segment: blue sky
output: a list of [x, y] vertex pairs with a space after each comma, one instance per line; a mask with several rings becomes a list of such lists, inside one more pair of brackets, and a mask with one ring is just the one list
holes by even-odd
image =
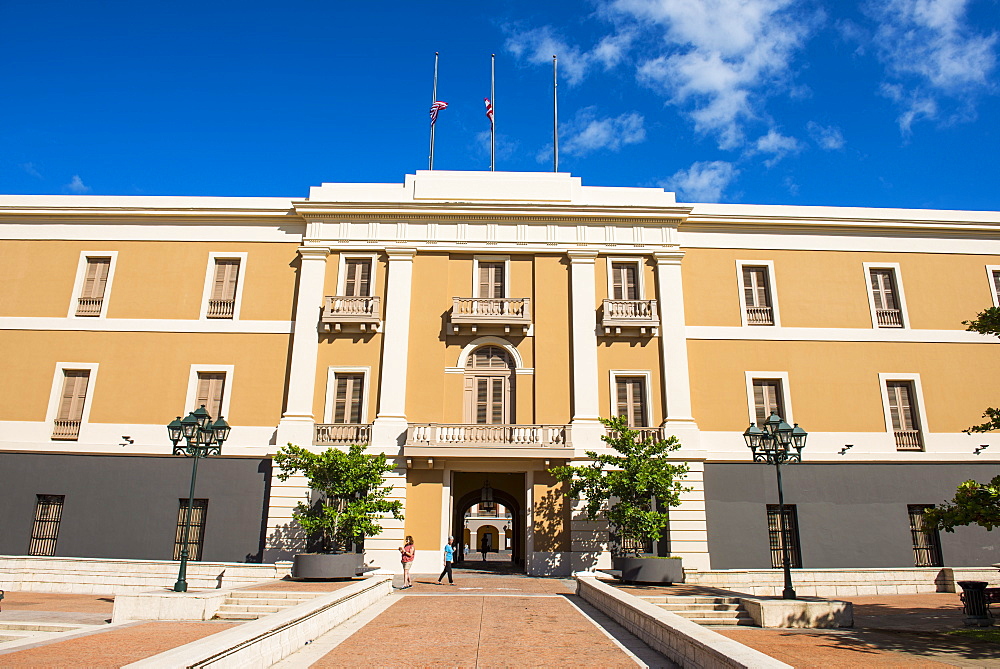
[[687, 201], [1000, 210], [1000, 73], [999, 0], [595, 0], [576, 2], [213, 2], [0, 0], [0, 91], [0, 194], [255, 195], [306, 197], [309, 186], [338, 181], [401, 182], [404, 175], [426, 167], [433, 53], [441, 52], [439, 98], [449, 103], [437, 126], [436, 169], [489, 169], [488, 130], [482, 99], [489, 94], [490, 53], [497, 54], [497, 169], [516, 171], [552, 170], [551, 55], [559, 55], [560, 169], [581, 177], [586, 185], [666, 187]]

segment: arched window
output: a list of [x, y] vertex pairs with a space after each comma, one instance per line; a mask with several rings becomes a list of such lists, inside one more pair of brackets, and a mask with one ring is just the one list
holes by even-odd
[[511, 424], [515, 422], [513, 407], [514, 399], [514, 365], [510, 355], [505, 349], [494, 345], [487, 345], [477, 349], [467, 358], [465, 378], [466, 410], [466, 422], [474, 424]]

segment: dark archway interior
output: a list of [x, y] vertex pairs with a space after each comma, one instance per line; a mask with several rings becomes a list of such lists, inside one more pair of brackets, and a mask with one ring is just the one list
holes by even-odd
[[481, 501], [481, 491], [477, 489], [467, 493], [455, 501], [452, 536], [456, 538], [456, 566], [473, 566], [474, 561], [476, 568], [491, 570], [493, 564], [497, 570], [508, 571], [512, 565], [520, 571], [524, 568], [524, 553], [522, 543], [524, 534], [522, 505], [516, 498], [502, 489], [493, 488], [493, 500], [511, 511], [511, 519], [500, 519], [499, 534], [503, 535], [503, 525], [509, 523], [512, 541], [510, 563], [488, 562], [474, 559], [479, 556], [477, 546], [469, 546], [469, 556], [465, 557], [465, 534], [464, 527], [465, 513], [473, 506]]

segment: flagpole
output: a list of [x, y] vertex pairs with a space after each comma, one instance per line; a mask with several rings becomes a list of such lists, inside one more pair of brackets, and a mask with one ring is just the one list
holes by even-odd
[[491, 103], [493, 107], [493, 117], [491, 120], [491, 155], [490, 170], [495, 172], [495, 87], [495, 54], [491, 54]]
[[558, 120], [557, 69], [557, 56], [553, 55], [553, 117], [554, 157], [554, 172], [558, 172], [559, 167], [558, 154]]
[[[434, 170], [435, 129], [436, 123], [431, 122], [430, 131], [430, 141], [429, 164], [429, 170]], [[435, 51], [434, 70], [432, 97], [432, 106], [437, 101], [438, 67], [439, 53]]]

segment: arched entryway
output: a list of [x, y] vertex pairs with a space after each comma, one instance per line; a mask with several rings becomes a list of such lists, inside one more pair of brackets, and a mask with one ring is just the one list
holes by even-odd
[[[452, 536], [461, 539], [456, 551], [456, 566], [475, 564], [477, 568], [484, 568], [488, 570], [495, 568], [499, 571], [510, 571], [512, 567], [521, 572], [524, 567], [523, 526], [523, 511], [521, 503], [511, 494], [495, 487], [492, 492], [494, 501], [509, 511], [509, 517], [493, 518], [472, 533], [466, 528], [466, 513], [482, 501], [481, 489], [470, 491], [455, 501]], [[494, 556], [494, 561], [481, 561], [482, 538], [488, 535], [489, 549]], [[510, 558], [508, 562], [495, 562], [496, 554], [507, 555], [508, 549]], [[469, 550], [468, 555], [464, 552], [467, 545]], [[477, 544], [472, 545], [473, 539]]]

